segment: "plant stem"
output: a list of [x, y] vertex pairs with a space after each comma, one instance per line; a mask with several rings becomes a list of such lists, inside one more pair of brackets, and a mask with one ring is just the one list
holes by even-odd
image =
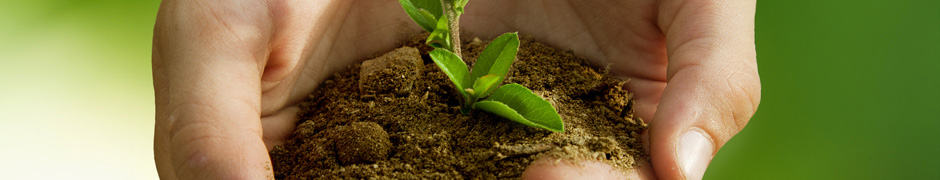
[[451, 38], [452, 42], [451, 51], [456, 55], [462, 59], [462, 55], [460, 45], [461, 42], [459, 36], [459, 15], [456, 10], [456, 0], [441, 0], [442, 2], [444, 14], [448, 20], [448, 25], [450, 30], [449, 34]]

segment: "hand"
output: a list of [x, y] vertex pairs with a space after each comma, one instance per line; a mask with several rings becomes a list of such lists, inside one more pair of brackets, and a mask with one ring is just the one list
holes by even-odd
[[[488, 37], [507, 31], [520, 31], [553, 46], [571, 50], [599, 64], [611, 64], [612, 74], [631, 79], [626, 88], [636, 95], [638, 116], [650, 123], [646, 141], [651, 157], [651, 166], [643, 165], [636, 171], [626, 174], [632, 179], [657, 177], [663, 179], [701, 179], [711, 159], [722, 145], [743, 128], [755, 112], [760, 100], [760, 82], [757, 69], [754, 35], [754, 16], [757, 2], [750, 0], [641, 0], [605, 1], [545, 0], [495, 1], [471, 0], [461, 22], [466, 35]], [[587, 164], [583, 166], [560, 165], [556, 166], [535, 165], [530, 167], [524, 175], [551, 175], [566, 176], [593, 175], [623, 179], [615, 174], [596, 173], [610, 168], [596, 162], [574, 162]], [[602, 179], [588, 177], [584, 179]]]
[[267, 152], [270, 148], [287, 140], [295, 128], [297, 105], [329, 75], [369, 55], [390, 49], [400, 40], [417, 32], [417, 27], [404, 21], [407, 17], [396, 1], [296, 0], [249, 1], [235, 0], [190, 1], [180, 0], [164, 0], [160, 7], [154, 33], [153, 62], [154, 86], [156, 96], [156, 119], [154, 143], [155, 162], [161, 179], [253, 179], [272, 178], [271, 165]]
[[[419, 31], [418, 27], [410, 23], [396, 1], [343, 1], [321, 0], [253, 1], [221, 0], [202, 2], [166, 0], [161, 5], [154, 34], [153, 62], [154, 84], [156, 96], [155, 158], [161, 179], [190, 179], [271, 178], [270, 164], [266, 150], [286, 140], [294, 128], [298, 103], [329, 75], [366, 56], [389, 50], [401, 39]], [[680, 132], [696, 127], [715, 144], [707, 158], [744, 125], [760, 101], [753, 44], [753, 1], [739, 5], [714, 4], [710, 6], [689, 5], [678, 11], [676, 4], [662, 3], [664, 12], [681, 12], [673, 21], [684, 23], [653, 22], [658, 14], [657, 2], [629, 2], [616, 6], [596, 4], [572, 6], [567, 1], [548, 1], [541, 5], [527, 5], [523, 2], [473, 0], [461, 22], [470, 36], [491, 37], [506, 31], [518, 30], [563, 48], [568, 48], [600, 63], [614, 63], [614, 73], [633, 79], [628, 88], [637, 94], [641, 117], [651, 121], [650, 141], [654, 167], [661, 178], [682, 178], [674, 152]], [[483, 21], [508, 22], [500, 27], [484, 26]], [[530, 171], [549, 170], [562, 167], [530, 167]], [[498, 12], [501, 7], [522, 10], [515, 12]], [[571, 14], [579, 14], [586, 22]], [[505, 17], [496, 13], [514, 14]]]

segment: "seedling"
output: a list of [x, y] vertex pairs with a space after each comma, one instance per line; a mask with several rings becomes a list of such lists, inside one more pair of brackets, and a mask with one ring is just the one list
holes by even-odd
[[550, 103], [522, 85], [514, 83], [500, 86], [517, 54], [519, 45], [518, 33], [506, 33], [498, 37], [485, 47], [471, 71], [461, 58], [458, 24], [459, 16], [464, 12], [463, 8], [469, 0], [398, 0], [406, 12], [419, 26], [432, 33], [425, 42], [436, 49], [429, 53], [434, 62], [449, 78], [461, 95], [462, 106], [461, 112], [466, 115], [472, 109], [480, 109], [526, 125], [558, 132], [564, 132], [563, 122], [555, 109]]

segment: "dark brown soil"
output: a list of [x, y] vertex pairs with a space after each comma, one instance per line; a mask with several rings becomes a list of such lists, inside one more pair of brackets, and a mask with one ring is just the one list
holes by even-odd
[[[633, 95], [622, 88], [626, 81], [607, 76], [605, 70], [592, 68], [582, 59], [569, 52], [557, 50], [527, 38], [523, 38], [517, 59], [504, 83], [518, 83], [531, 89], [554, 105], [564, 121], [566, 132], [558, 133], [526, 126], [482, 111], [472, 111], [469, 116], [461, 115], [457, 93], [447, 78], [426, 54], [431, 48], [422, 44], [423, 37], [418, 36], [403, 44], [404, 47], [365, 63], [356, 64], [325, 82], [302, 106], [300, 123], [293, 139], [283, 146], [277, 146], [270, 152], [277, 179], [340, 179], [344, 178], [415, 179], [475, 179], [518, 178], [527, 166], [539, 157], [550, 156], [570, 160], [592, 159], [606, 162], [623, 171], [629, 171], [639, 158], [646, 158], [639, 135], [647, 126], [633, 114]], [[464, 59], [472, 63], [486, 44], [477, 39], [464, 44]]]

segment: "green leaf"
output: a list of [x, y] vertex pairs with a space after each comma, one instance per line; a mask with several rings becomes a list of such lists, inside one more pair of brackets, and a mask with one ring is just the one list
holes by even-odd
[[437, 48], [432, 51], [429, 54], [432, 59], [435, 63], [449, 78], [454, 84], [456, 89], [463, 95], [465, 101], [464, 102], [468, 104], [473, 102], [470, 102], [470, 97], [465, 90], [465, 88], [471, 87], [469, 75], [469, 71], [466, 64], [457, 56], [451, 52], [440, 48]]
[[530, 90], [519, 84], [514, 83], [505, 85], [499, 88], [488, 97], [487, 100], [477, 102], [472, 105], [476, 108], [481, 109], [529, 126], [536, 127], [558, 132], [564, 132], [564, 127], [563, 122], [554, 107], [547, 101], [535, 94]]
[[436, 25], [436, 27], [430, 34], [427, 40], [426, 39], [426, 43], [433, 47], [438, 48], [443, 48], [449, 50], [452, 46], [449, 31], [449, 27], [447, 24], [447, 18], [440, 18]]
[[517, 33], [505, 33], [495, 39], [485, 47], [479, 56], [471, 72], [471, 79], [475, 80], [483, 76], [490, 74], [494, 74], [499, 76], [499, 82], [502, 82], [502, 80], [509, 70], [510, 67], [515, 58], [518, 51], [519, 41]]
[[430, 32], [434, 30], [436, 21], [441, 17], [443, 13], [441, 1], [437, 0], [399, 0], [399, 1], [403, 8], [410, 17], [420, 26], [426, 30]]
[[499, 78], [499, 76], [494, 74], [490, 74], [482, 77], [473, 82], [473, 90], [475, 91], [474, 95], [477, 100], [486, 96], [497, 88], [499, 83], [500, 83]]

